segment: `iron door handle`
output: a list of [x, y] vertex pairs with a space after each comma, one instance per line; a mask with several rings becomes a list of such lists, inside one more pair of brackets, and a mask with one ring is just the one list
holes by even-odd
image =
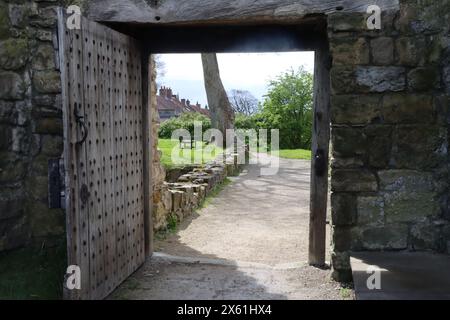
[[77, 145], [81, 145], [82, 144], [86, 141], [88, 133], [88, 130], [86, 125], [84, 121], [84, 116], [79, 116], [76, 109], [74, 109], [74, 115], [76, 123], [81, 126], [82, 130], [82, 139], [76, 142]]

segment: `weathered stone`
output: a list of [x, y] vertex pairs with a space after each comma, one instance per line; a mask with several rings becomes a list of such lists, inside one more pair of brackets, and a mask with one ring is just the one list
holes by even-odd
[[431, 123], [434, 121], [433, 98], [431, 95], [403, 94], [389, 94], [384, 96], [382, 106], [382, 111], [384, 122], [393, 124], [402, 123], [408, 124], [409, 123]]
[[398, 168], [409, 168], [413, 169], [428, 168], [433, 168], [444, 160], [446, 156], [446, 151], [445, 144], [447, 140], [446, 136], [447, 132], [442, 128], [435, 126], [424, 126], [416, 125], [414, 126], [401, 126], [396, 129], [396, 151], [393, 155], [394, 165]]
[[9, 150], [12, 142], [12, 127], [7, 125], [0, 125], [0, 150]]
[[36, 90], [40, 93], [61, 93], [61, 83], [60, 76], [59, 72], [55, 71], [36, 71], [33, 76], [33, 85]]
[[16, 70], [24, 67], [27, 62], [29, 53], [28, 45], [28, 41], [25, 39], [9, 39], [4, 41], [0, 42], [0, 67], [6, 70]]
[[401, 37], [396, 40], [396, 48], [397, 54], [398, 64], [406, 66], [415, 66], [423, 64], [423, 59], [425, 55], [425, 49], [426, 45], [425, 42], [425, 38], [421, 37], [417, 38], [411, 37]]
[[[16, 111], [14, 102], [0, 100], [0, 124], [17, 124], [18, 114], [17, 109]], [[0, 142], [4, 137], [3, 138], [3, 133], [0, 133]], [[2, 143], [0, 143], [0, 148], [4, 148], [3, 147]]]
[[394, 42], [392, 38], [386, 37], [380, 37], [372, 40], [371, 41], [370, 45], [373, 63], [376, 65], [389, 65], [393, 63], [394, 57]]
[[399, 222], [409, 222], [409, 223], [421, 221], [430, 216], [436, 216], [440, 213], [439, 204], [436, 198], [436, 194], [434, 192], [406, 191], [395, 191], [384, 194], [385, 205], [384, 210], [386, 217], [386, 223]]
[[377, 95], [333, 95], [331, 98], [331, 120], [333, 124], [366, 124], [379, 121], [381, 117], [380, 110], [380, 105], [381, 97]]
[[441, 241], [441, 233], [440, 231], [441, 227], [439, 224], [426, 222], [413, 225], [411, 229], [410, 238], [410, 243], [411, 249], [416, 250], [423, 250], [432, 249], [440, 251], [442, 250], [444, 245]]
[[338, 251], [347, 251], [351, 249], [352, 241], [352, 236], [351, 227], [343, 226], [333, 227], [333, 250]]
[[53, 46], [49, 44], [44, 44], [39, 46], [33, 58], [33, 62], [32, 65], [33, 69], [38, 70], [46, 70], [53, 69], [55, 68], [54, 51]]
[[357, 199], [357, 216], [358, 226], [364, 225], [379, 226], [383, 225], [384, 221], [384, 201], [382, 197], [374, 196], [359, 196]]
[[365, 15], [361, 14], [343, 13], [336, 12], [329, 15], [328, 18], [328, 24], [332, 31], [335, 32], [362, 31], [364, 31], [367, 27]]
[[401, 67], [385, 66], [387, 67], [375, 66], [359, 66], [355, 67], [345, 66], [334, 66], [331, 71], [331, 85], [333, 94], [373, 93], [392, 92], [402, 91], [406, 89], [406, 82], [405, 69]]
[[6, 5], [2, 2], [1, 4], [0, 2], [0, 39], [5, 39], [9, 37], [10, 33], [10, 23], [8, 15], [8, 9]]
[[405, 88], [405, 69], [400, 67], [358, 67], [356, 70], [356, 81], [358, 86], [360, 90], [364, 89], [368, 92], [383, 92], [394, 91], [392, 92], [403, 91]]
[[28, 177], [27, 176], [27, 180], [26, 184], [28, 193], [29, 191], [29, 196], [30, 196], [35, 200], [40, 200], [44, 202], [47, 201], [48, 197], [48, 183], [49, 185], [48, 176], [46, 175], [33, 175]]
[[400, 224], [393, 224], [380, 227], [376, 227], [364, 229], [361, 232], [360, 237], [362, 249], [367, 250], [399, 250], [406, 249], [408, 244], [407, 242], [408, 236], [408, 226]]
[[377, 191], [378, 187], [376, 177], [372, 172], [365, 170], [336, 169], [332, 171], [331, 185], [332, 191], [353, 192], [364, 192]]
[[334, 269], [341, 270], [347, 270], [345, 269], [351, 270], [350, 263], [350, 257], [348, 251], [341, 252], [337, 251], [333, 251], [331, 255], [332, 263]]
[[63, 150], [64, 142], [63, 144], [63, 139], [61, 136], [49, 135], [42, 135], [41, 138], [41, 153], [49, 157], [58, 157], [62, 154]]
[[11, 250], [22, 246], [26, 243], [29, 238], [28, 233], [27, 221], [25, 216], [19, 216], [9, 219], [5, 220], [0, 223], [0, 251]]
[[415, 91], [424, 91], [435, 90], [440, 88], [440, 70], [436, 67], [424, 67], [422, 68], [417, 68], [410, 71], [407, 76], [408, 80], [408, 86], [410, 90]]
[[16, 73], [7, 71], [9, 72], [0, 72], [0, 99], [11, 100], [18, 100], [23, 99], [26, 88], [25, 82], [23, 80], [21, 76]]
[[62, 135], [63, 133], [63, 126], [62, 119], [60, 118], [41, 118], [36, 121], [35, 129], [34, 131], [35, 133], [46, 134], [51, 134]]
[[338, 168], [347, 169], [351, 169], [360, 168], [364, 166], [364, 164], [363, 160], [359, 157], [341, 158], [337, 158], [333, 157], [331, 160], [331, 167], [333, 168], [340, 169]]
[[392, 130], [391, 126], [381, 125], [371, 125], [364, 128], [364, 132], [367, 137], [368, 163], [370, 167], [378, 168], [382, 168], [386, 167], [389, 163], [390, 158], [391, 154], [392, 142]]
[[11, 25], [18, 28], [22, 28], [26, 27], [28, 17], [34, 15], [32, 14], [37, 13], [37, 5], [31, 1], [25, 4], [9, 4], [9, 16], [11, 23]]
[[356, 198], [354, 195], [345, 193], [331, 193], [331, 206], [332, 220], [332, 224], [336, 226], [349, 226], [353, 225], [356, 221]]
[[364, 38], [352, 39], [345, 38], [347, 39], [343, 39], [335, 40], [331, 41], [330, 49], [333, 57], [333, 63], [338, 65], [341, 64], [347, 65], [348, 64], [356, 65], [363, 64], [369, 64], [370, 58], [369, 46], [367, 42]]
[[420, 191], [434, 191], [434, 180], [432, 174], [426, 172], [422, 172], [413, 170], [384, 170], [378, 172], [378, 175], [380, 183], [380, 191], [403, 191], [407, 192]]
[[56, 26], [57, 17], [56, 15], [56, 11], [54, 7], [46, 7], [48, 8], [39, 9], [39, 16], [30, 20], [30, 25], [38, 27], [41, 27], [48, 28]]
[[333, 155], [339, 157], [351, 157], [363, 155], [366, 153], [367, 142], [366, 137], [361, 128], [349, 127], [332, 127], [332, 143]]
[[24, 194], [22, 189], [10, 188], [3, 187], [0, 196], [0, 221], [5, 219], [9, 219], [15, 217], [22, 216], [24, 213], [24, 208], [23, 204]]
[[33, 201], [33, 202], [28, 209], [30, 213], [30, 223], [31, 233], [32, 237], [36, 238], [52, 236], [60, 236], [64, 235], [65, 230], [64, 225], [64, 214], [62, 209], [49, 209], [46, 202], [37, 201]]
[[16, 182], [20, 180], [25, 176], [27, 165], [27, 163], [23, 161], [14, 153], [5, 151], [0, 151], [0, 182], [5, 183]]

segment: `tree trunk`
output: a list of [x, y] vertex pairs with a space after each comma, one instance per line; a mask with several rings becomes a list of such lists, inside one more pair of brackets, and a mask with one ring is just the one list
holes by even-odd
[[201, 53], [204, 76], [204, 81], [211, 118], [211, 123], [212, 127], [221, 131], [225, 141], [226, 133], [226, 129], [230, 129], [234, 127], [234, 113], [223, 85], [220, 76], [219, 68], [216, 55], [215, 53]]

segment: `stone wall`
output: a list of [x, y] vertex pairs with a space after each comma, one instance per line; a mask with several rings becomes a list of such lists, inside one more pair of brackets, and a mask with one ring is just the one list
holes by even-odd
[[56, 70], [54, 48], [56, 24], [56, 13], [53, 9], [57, 1], [11, 1], [0, 0], [0, 251], [11, 249], [33, 242], [49, 241], [55, 238], [61, 238], [64, 234], [64, 211], [59, 209], [48, 209], [47, 192], [47, 163], [49, 158], [59, 158], [63, 151], [61, 98], [60, 94], [61, 88], [59, 72]]
[[448, 143], [449, 139], [450, 49], [449, 23], [450, 19], [450, 0], [433, 1], [401, 1], [400, 13], [382, 13], [382, 31], [368, 31], [366, 25], [368, 15], [335, 13], [329, 16], [328, 23], [331, 54], [333, 58], [331, 73], [332, 155], [331, 194], [333, 236], [333, 249], [332, 260], [336, 277], [346, 280], [349, 275], [349, 251], [368, 250], [435, 250], [441, 252], [450, 252], [449, 172]]

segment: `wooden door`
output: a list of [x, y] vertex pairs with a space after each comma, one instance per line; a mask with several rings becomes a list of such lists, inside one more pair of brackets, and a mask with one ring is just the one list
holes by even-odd
[[136, 40], [82, 17], [79, 29], [69, 29], [66, 24], [67, 18], [63, 10], [59, 10], [59, 45], [62, 80], [65, 149], [67, 230], [68, 264], [80, 266], [81, 270], [81, 289], [67, 291], [69, 299], [103, 299], [144, 262], [146, 254], [144, 228], [145, 214], [148, 214], [148, 205], [145, 201], [145, 176], [147, 169], [144, 165], [146, 136], [143, 129], [148, 124], [143, 122], [147, 106], [141, 97], [146, 96], [142, 68], [148, 68], [142, 62], [140, 45]]

